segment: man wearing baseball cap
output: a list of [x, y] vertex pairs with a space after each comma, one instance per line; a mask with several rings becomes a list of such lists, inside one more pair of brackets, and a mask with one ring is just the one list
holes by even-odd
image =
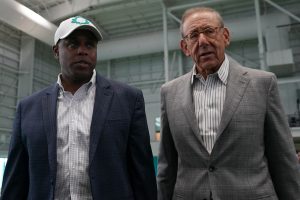
[[125, 200], [153, 200], [157, 199], [155, 176], [144, 105], [143, 95], [140, 90], [105, 78], [98, 74], [95, 69], [97, 60], [97, 43], [103, 39], [99, 29], [89, 20], [78, 16], [67, 19], [60, 24], [54, 36], [53, 52], [61, 67], [61, 71], [55, 84], [20, 101], [17, 108], [7, 163], [4, 175], [1, 196], [2, 200], [21, 200], [25, 199], [36, 200]]

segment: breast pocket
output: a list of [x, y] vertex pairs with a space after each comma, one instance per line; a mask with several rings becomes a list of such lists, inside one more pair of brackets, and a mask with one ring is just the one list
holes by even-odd
[[239, 122], [253, 122], [255, 123], [263, 121], [265, 117], [266, 108], [264, 106], [256, 104], [246, 104], [245, 102], [241, 102], [240, 106], [237, 109], [233, 117], [234, 121]]

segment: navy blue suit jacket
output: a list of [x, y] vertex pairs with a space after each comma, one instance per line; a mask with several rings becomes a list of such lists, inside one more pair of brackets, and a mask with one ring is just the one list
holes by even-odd
[[[143, 96], [141, 91], [123, 84], [108, 80], [97, 74], [96, 83], [96, 94], [90, 134], [89, 170], [88, 171], [90, 179], [93, 200], [155, 200], [157, 197], [155, 175], [150, 144], [149, 135], [146, 119]], [[15, 119], [7, 163], [3, 180], [1, 200], [20, 200], [24, 199], [37, 200], [49, 200], [54, 198], [57, 165], [56, 165], [57, 107], [58, 86], [55, 84], [26, 98], [19, 103]]]

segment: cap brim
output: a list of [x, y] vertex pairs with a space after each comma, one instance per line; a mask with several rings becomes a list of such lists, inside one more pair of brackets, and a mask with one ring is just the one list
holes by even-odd
[[83, 30], [87, 30], [91, 31], [98, 41], [101, 41], [103, 38], [100, 32], [95, 26], [89, 25], [82, 25], [80, 26], [74, 27], [74, 28], [69, 30], [68, 32], [58, 38], [56, 38], [55, 44], [57, 44], [60, 39], [64, 39], [68, 37], [70, 34], [76, 30], [80, 30], [79, 29]]

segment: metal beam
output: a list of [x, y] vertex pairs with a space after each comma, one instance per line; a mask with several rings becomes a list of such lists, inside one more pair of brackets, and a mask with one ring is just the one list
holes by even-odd
[[33, 73], [34, 63], [35, 39], [26, 35], [23, 34], [21, 38], [20, 62], [19, 67], [19, 71], [23, 71], [28, 73], [23, 73], [19, 75], [18, 84], [18, 100], [19, 100], [31, 94], [32, 94], [33, 82]]
[[31, 36], [40, 40], [50, 45], [53, 45], [53, 40], [54, 34], [57, 28], [56, 26], [48, 21], [44, 18], [39, 15], [16, 1], [12, 0], [2, 0], [0, 8], [0, 20]]
[[268, 3], [280, 11], [286, 14], [297, 21], [300, 22], [300, 18], [287, 10], [275, 3], [270, 0], [263, 0]]
[[164, 47], [164, 72], [165, 82], [168, 82], [169, 80], [169, 58], [168, 53], [169, 55], [168, 44], [168, 35], [167, 18], [167, 12], [166, 7], [163, 2], [162, 4], [162, 8], [163, 12], [162, 11], [163, 17], [163, 41]]
[[[160, 0], [151, 0], [151, 2], [149, 2], [149, 0], [130, 1], [123, 0], [123, 2], [112, 6], [107, 7], [101, 6], [97, 6], [97, 8], [93, 8], [92, 10], [84, 11], [83, 15], [90, 15], [88, 16], [95, 15], [96, 15], [100, 13], [103, 14], [114, 12], [119, 13], [115, 11], [118, 11], [123, 12], [124, 10], [124, 8], [130, 12], [130, 10], [135, 8], [138, 6], [144, 6], [146, 5], [147, 7], [151, 6], [151, 9], [156, 3], [162, 1]], [[152, 5], [153, 3], [154, 5]]]
[[169, 11], [166, 13], [174, 20], [180, 24], [181, 22], [181, 20], [174, 15]]
[[41, 15], [47, 18], [48, 20], [53, 21], [64, 19], [72, 15], [77, 15], [80, 13], [94, 9], [94, 7], [102, 7], [109, 4], [112, 4], [124, 1], [125, 0], [100, 0], [102, 1], [96, 0], [85, 1], [83, 0], [73, 0], [71, 1], [66, 1], [63, 3], [48, 9], [41, 13]]
[[12, 130], [13, 129], [4, 128], [0, 128], [0, 131], [3, 132], [11, 132]]
[[[191, 7], [202, 6], [206, 5], [206, 6], [218, 3], [222, 3], [223, 2], [224, 4], [224, 0], [205, 0], [207, 1], [203, 1], [195, 3], [186, 4], [177, 6], [170, 7], [169, 6], [168, 11], [181, 10], [191, 8]], [[227, 3], [228, 1], [229, 0], [225, 1]]]
[[258, 47], [259, 51], [260, 67], [261, 69], [266, 70], [266, 65], [265, 50], [263, 38], [262, 27], [261, 22], [260, 9], [259, 0], [254, 0], [255, 7], [256, 19], [256, 24], [258, 39]]

